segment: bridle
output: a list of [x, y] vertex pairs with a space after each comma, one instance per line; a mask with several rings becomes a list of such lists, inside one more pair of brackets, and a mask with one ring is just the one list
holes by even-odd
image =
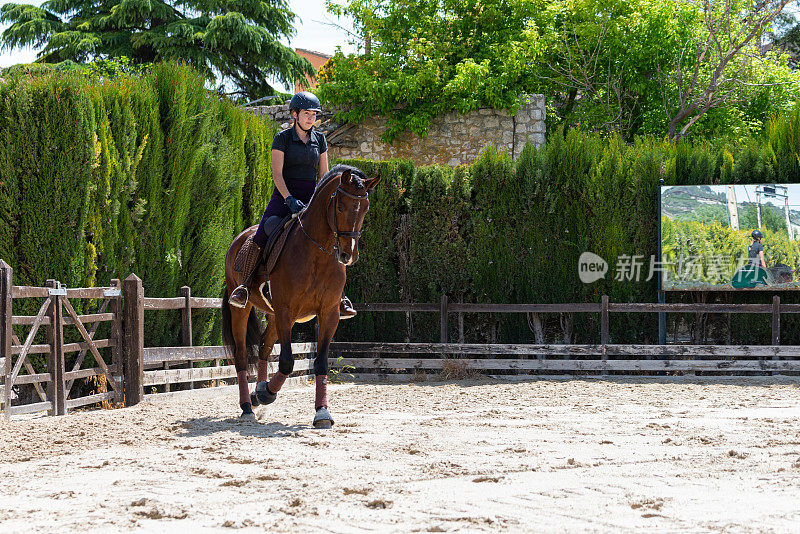
[[[326, 209], [326, 216], [329, 227], [332, 231], [335, 239], [331, 250], [326, 249], [308, 234], [303, 225], [302, 218], [298, 215], [298, 221], [301, 229], [307, 238], [313, 242], [319, 249], [328, 254], [338, 257], [341, 248], [340, 241], [340, 237], [352, 238], [358, 240], [363, 232], [359, 231], [340, 231], [336, 222], [336, 213], [338, 212], [339, 200], [339, 193], [348, 197], [359, 200], [368, 198], [370, 192], [367, 192], [363, 195], [356, 195], [348, 192], [341, 188], [341, 184], [339, 184], [330, 197]], [[333, 203], [333, 220], [331, 220], [331, 206]]]

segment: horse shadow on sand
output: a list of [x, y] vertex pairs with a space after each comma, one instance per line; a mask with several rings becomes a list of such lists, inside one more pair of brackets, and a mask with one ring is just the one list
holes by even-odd
[[194, 437], [205, 437], [221, 433], [234, 432], [246, 437], [269, 438], [279, 438], [294, 437], [297, 432], [313, 429], [312, 425], [287, 425], [277, 422], [262, 422], [254, 420], [242, 419], [238, 417], [214, 417], [208, 416], [176, 421], [177, 429], [177, 437], [189, 438]]

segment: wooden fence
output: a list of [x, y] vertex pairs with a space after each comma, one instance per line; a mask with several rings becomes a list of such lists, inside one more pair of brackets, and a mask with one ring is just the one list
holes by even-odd
[[[118, 280], [112, 280], [109, 287], [81, 288], [65, 288], [59, 281], [49, 280], [46, 287], [13, 286], [13, 269], [0, 259], [0, 404], [5, 416], [45, 411], [52, 415], [65, 415], [70, 409], [106, 401], [134, 405], [144, 399], [146, 393], [158, 388], [170, 393], [170, 385], [186, 383], [191, 387], [197, 382], [209, 382], [218, 386], [222, 380], [236, 378], [235, 366], [225, 364], [226, 352], [222, 346], [192, 347], [192, 309], [219, 309], [221, 298], [193, 298], [188, 287], [182, 288], [180, 298], [145, 298], [141, 279], [132, 274], [121, 287]], [[181, 310], [183, 347], [145, 347], [144, 312], [150, 310]], [[293, 353], [299, 356], [288, 384], [301, 383], [313, 365], [308, 357], [316, 351], [313, 343], [292, 344]], [[82, 396], [74, 386], [77, 379], [104, 376], [108, 391]], [[80, 299], [99, 299], [97, 314], [78, 315], [72, 303]], [[38, 402], [13, 403], [14, 391], [21, 386], [34, 388]], [[38, 311], [35, 316], [14, 315], [14, 301], [36, 301]], [[45, 372], [37, 372], [30, 357], [39, 354], [45, 355]], [[107, 339], [94, 339], [102, 323], [109, 323]], [[78, 337], [81, 341], [65, 343], [65, 328], [75, 328], [78, 333], [67, 331], [66, 339]], [[86, 368], [88, 353], [92, 355], [95, 366]], [[78, 353], [68, 366], [66, 354]], [[277, 344], [272, 354], [278, 355], [280, 348]], [[255, 366], [251, 366], [249, 374], [256, 375]], [[19, 329], [26, 327], [28, 332], [18, 334]], [[271, 363], [271, 371], [276, 371], [277, 364]], [[204, 362], [202, 367], [193, 366], [197, 362]]]
[[[355, 305], [361, 313], [402, 312], [439, 313], [440, 343], [332, 342], [333, 364], [352, 366], [358, 375], [383, 377], [441, 370], [456, 361], [459, 366], [490, 374], [515, 374], [519, 377], [577, 373], [586, 374], [675, 372], [761, 373], [800, 373], [800, 346], [780, 346], [781, 315], [800, 312], [800, 304], [781, 304], [777, 295], [771, 304], [685, 304], [611, 303], [606, 295], [597, 303], [533, 304], [480, 304], [450, 303], [445, 295], [439, 303], [367, 303]], [[66, 288], [52, 279], [43, 287], [13, 286], [13, 270], [0, 259], [0, 380], [0, 403], [6, 416], [45, 410], [54, 415], [66, 414], [69, 409], [104, 401], [123, 402], [133, 406], [157, 388], [169, 393], [173, 385], [202, 383], [214, 385], [237, 376], [222, 346], [196, 347], [192, 345], [192, 310], [220, 308], [220, 298], [193, 297], [189, 287], [180, 288], [180, 296], [172, 298], [145, 298], [142, 280], [131, 274], [122, 285], [116, 279], [106, 288]], [[771, 345], [644, 345], [611, 343], [608, 328], [613, 313], [662, 313], [746, 313], [771, 314], [772, 326]], [[600, 315], [599, 344], [478, 344], [450, 343], [448, 337], [448, 316], [463, 313], [596, 313]], [[149, 347], [145, 346], [144, 313], [158, 310], [178, 310], [181, 314], [182, 347]], [[297, 343], [291, 348], [299, 356], [291, 381], [301, 382], [313, 368], [314, 343]], [[74, 390], [75, 380], [103, 376], [109, 391], [83, 396]], [[21, 405], [12, 401], [15, 386], [33, 387], [39, 401]], [[98, 313], [78, 315], [71, 302], [81, 299], [98, 299]], [[14, 316], [14, 301], [25, 300], [38, 302], [38, 313], [28, 316]], [[46, 372], [37, 372], [29, 357], [38, 354], [46, 355]], [[95, 339], [100, 324], [108, 323], [106, 339]], [[81, 341], [65, 343], [64, 328], [74, 328], [70, 335]], [[36, 342], [40, 328], [45, 330], [45, 342]], [[65, 354], [78, 353], [68, 367]], [[90, 352], [95, 366], [85, 367]], [[19, 335], [15, 328], [28, 327], [28, 332]]]
[[[209, 381], [218, 386], [221, 380], [236, 378], [235, 365], [223, 364], [227, 356], [223, 346], [192, 346], [192, 309], [220, 309], [222, 298], [192, 297], [190, 288], [185, 286], [180, 289], [181, 297], [161, 298], [145, 297], [142, 282], [134, 273], [124, 281], [124, 312], [126, 357], [125, 392], [126, 405], [134, 405], [145, 397], [145, 388], [151, 389], [157, 386], [163, 386], [165, 392], [169, 392], [172, 384], [188, 383], [190, 388], [198, 381]], [[145, 347], [143, 327], [145, 311], [179, 310], [181, 314], [181, 334], [183, 345], [178, 347]], [[298, 357], [289, 383], [301, 382], [313, 367], [312, 357], [315, 350], [315, 343], [293, 343], [292, 352]], [[277, 362], [270, 362], [270, 372], [277, 372]], [[277, 343], [271, 354], [277, 356], [281, 349]], [[255, 365], [249, 367], [249, 375], [256, 375]], [[198, 362], [203, 362], [205, 366], [194, 366]]]
[[[13, 286], [13, 270], [0, 259], [0, 345], [3, 349], [0, 358], [3, 370], [2, 403], [5, 416], [46, 410], [53, 415], [64, 415], [70, 409], [109, 400], [122, 401], [121, 357], [122, 345], [120, 304], [121, 294], [118, 280], [112, 280], [110, 287], [65, 289], [58, 281], [48, 280], [46, 287]], [[108, 388], [107, 392], [82, 397], [72, 393], [76, 379], [103, 376]], [[17, 406], [12, 403], [13, 387], [32, 384], [40, 401]], [[16, 299], [41, 301], [37, 314], [30, 316], [13, 316], [13, 303]], [[84, 299], [102, 299], [98, 313], [78, 316], [72, 302]], [[46, 373], [37, 373], [31, 361], [31, 355], [46, 354]], [[74, 327], [82, 341], [65, 343], [64, 327]], [[98, 328], [104, 322], [111, 323], [107, 339], [95, 339]], [[41, 327], [46, 329], [46, 343], [34, 343]], [[66, 354], [78, 353], [69, 369], [66, 362]], [[26, 334], [18, 336], [14, 326], [30, 327]], [[85, 368], [86, 357], [91, 352], [95, 367]]]
[[[357, 375], [384, 378], [392, 375], [441, 370], [458, 358], [458, 365], [486, 373], [516, 374], [519, 379], [535, 373], [550, 374], [557, 373], [608, 374], [680, 372], [684, 373], [713, 372], [721, 374], [746, 373], [772, 374], [800, 372], [800, 346], [780, 346], [781, 314], [800, 313], [800, 304], [781, 304], [779, 296], [775, 295], [771, 304], [647, 303], [611, 303], [605, 294], [598, 303], [528, 304], [485, 304], [451, 303], [445, 294], [438, 303], [386, 303], [360, 304], [356, 306], [359, 312], [431, 312], [439, 314], [440, 343], [333, 342], [330, 349], [341, 358], [339, 364], [351, 366]], [[688, 313], [747, 313], [770, 314], [772, 322], [771, 345], [662, 345], [612, 344], [609, 337], [611, 315], [615, 313]], [[476, 344], [448, 343], [448, 316], [461, 313], [596, 313], [600, 315], [599, 344]]]

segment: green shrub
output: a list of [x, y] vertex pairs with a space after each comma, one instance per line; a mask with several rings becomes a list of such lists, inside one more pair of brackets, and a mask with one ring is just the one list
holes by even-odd
[[[111, 278], [125, 278], [132, 272], [143, 278], [147, 296], [174, 297], [182, 285], [191, 285], [194, 295], [219, 296], [224, 283], [224, 256], [234, 236], [259, 219], [271, 193], [269, 146], [276, 128], [205, 89], [203, 76], [187, 67], [161, 63], [142, 76], [119, 74], [112, 77], [88, 77], [80, 72], [56, 75], [41, 71], [37, 76], [11, 76], [0, 88], [0, 256], [14, 267], [14, 283], [39, 286], [52, 277], [71, 287], [107, 285]], [[179, 321], [175, 312], [147, 313], [147, 345], [173, 345], [179, 342]], [[218, 342], [216, 314], [197, 314], [194, 325], [194, 343]]]

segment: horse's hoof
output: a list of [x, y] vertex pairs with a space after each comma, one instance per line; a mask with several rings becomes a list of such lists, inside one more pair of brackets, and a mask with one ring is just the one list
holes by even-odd
[[240, 405], [242, 409], [242, 414], [240, 415], [240, 419], [247, 420], [256, 420], [256, 417], [253, 411], [250, 403], [243, 403]]
[[260, 405], [257, 395], [254, 392], [250, 394], [250, 398], [252, 407], [256, 407]]
[[325, 407], [320, 407], [317, 411], [314, 418], [313, 423], [314, 428], [325, 429], [331, 428], [333, 426], [334, 422], [330, 413]]
[[268, 388], [268, 381], [257, 382], [255, 393], [256, 400], [258, 401], [258, 404], [265, 405], [270, 404], [276, 400], [277, 394], [272, 393]]

